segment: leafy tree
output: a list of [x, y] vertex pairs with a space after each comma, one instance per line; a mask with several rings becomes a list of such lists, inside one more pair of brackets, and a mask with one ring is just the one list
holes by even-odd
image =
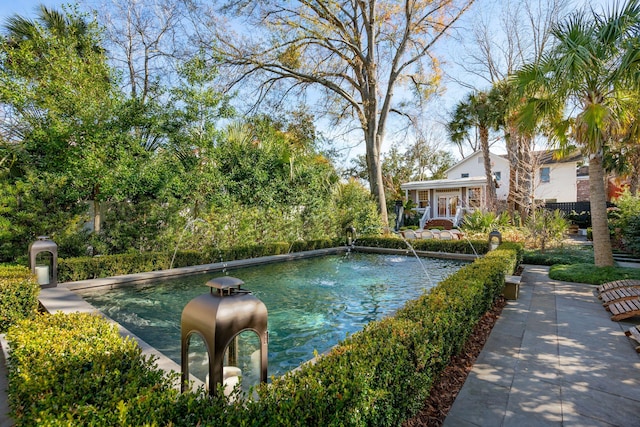
[[567, 148], [573, 139], [589, 158], [589, 179], [595, 262], [596, 266], [609, 266], [614, 264], [607, 220], [603, 159], [606, 148], [632, 129], [631, 125], [637, 117], [638, 57], [640, 53], [637, 41], [637, 31], [640, 20], [640, 3], [636, 0], [631, 0], [623, 4], [617, 4], [602, 14], [586, 10], [578, 11], [552, 28], [554, 47], [537, 62], [523, 67], [514, 78], [528, 98], [521, 116], [522, 123], [530, 129], [544, 118], [549, 134], [560, 147]]
[[229, 31], [229, 25], [219, 25], [214, 48], [233, 70], [242, 67], [243, 71], [232, 83], [236, 83], [250, 76], [260, 79], [261, 87], [258, 97], [283, 83], [291, 83], [291, 89], [317, 88], [322, 100], [326, 101], [325, 111], [332, 110], [337, 120], [346, 119], [355, 120], [362, 132], [366, 148], [366, 162], [371, 191], [377, 201], [384, 225], [388, 223], [381, 158], [385, 133], [390, 113], [401, 110], [402, 105], [394, 101], [394, 92], [406, 83], [417, 96], [429, 96], [438, 82], [437, 62], [433, 56], [433, 46], [471, 5], [473, 0], [449, 1], [406, 1], [401, 3], [389, 1], [339, 1], [313, 0], [291, 2], [286, 7], [276, 2], [229, 2], [226, 10], [248, 18], [252, 34], [241, 37]]
[[[98, 202], [109, 197], [109, 191], [116, 187], [119, 180], [111, 173], [119, 158], [131, 156], [127, 138], [114, 129], [114, 113], [119, 105], [117, 94], [113, 90], [113, 78], [99, 44], [99, 33], [94, 23], [84, 23], [83, 17], [71, 12], [64, 14], [42, 8], [38, 20], [32, 21], [16, 16], [9, 20], [5, 35], [0, 41], [0, 104], [11, 120], [4, 123], [19, 131], [4, 128], [2, 150], [6, 159], [10, 159], [2, 173], [6, 184], [15, 186], [19, 202], [15, 205], [18, 211], [8, 213], [15, 228], [22, 228], [27, 235], [16, 235], [22, 242], [18, 247], [24, 247], [35, 233], [57, 234], [71, 222], [77, 222], [77, 217], [86, 207], [79, 201], [90, 200]], [[55, 188], [55, 202], [28, 213], [36, 218], [58, 218], [55, 222], [42, 221], [38, 224], [23, 222], [26, 217], [19, 211], [21, 203], [29, 203], [35, 208], [37, 200], [30, 200], [40, 193], [37, 188]]]
[[510, 166], [507, 206], [510, 216], [514, 220], [516, 211], [520, 214], [520, 218], [526, 218], [530, 210], [534, 188], [533, 183], [534, 163], [531, 158], [531, 153], [534, 147], [534, 139], [531, 133], [522, 131], [517, 124], [517, 110], [521, 102], [508, 78], [513, 73], [524, 64], [537, 61], [551, 41], [550, 26], [563, 16], [570, 5], [569, 0], [551, 0], [543, 2], [535, 0], [515, 0], [501, 3], [502, 7], [497, 14], [495, 8], [487, 8], [474, 15], [471, 27], [471, 37], [463, 39], [464, 48], [458, 50], [460, 58], [455, 60], [465, 73], [459, 79], [462, 86], [469, 87], [469, 81], [474, 82], [477, 78], [467, 79], [472, 75], [491, 85], [489, 97], [493, 106], [500, 118], [498, 125], [504, 136], [505, 146]]
[[336, 219], [336, 223], [337, 229], [333, 231], [339, 236], [343, 236], [347, 226], [354, 226], [358, 235], [375, 235], [380, 233], [382, 226], [379, 215], [377, 213], [376, 204], [371, 195], [356, 179], [351, 179], [345, 183], [340, 183], [335, 189], [333, 199], [333, 203], [335, 207], [333, 211]]
[[539, 209], [533, 211], [531, 215], [527, 218], [525, 225], [533, 245], [540, 248], [541, 252], [545, 252], [549, 243], [556, 243], [561, 241], [565, 235], [568, 229], [569, 223], [566, 219], [562, 211], [557, 210], [553, 211], [545, 209]]
[[459, 143], [467, 137], [471, 129], [475, 128], [478, 130], [480, 145], [483, 156], [485, 173], [487, 182], [487, 210], [494, 211], [497, 205], [497, 201], [496, 190], [491, 165], [489, 146], [489, 133], [491, 128], [495, 128], [499, 121], [499, 116], [487, 93], [483, 92], [469, 94], [465, 100], [458, 103], [454, 112], [451, 121], [447, 124], [451, 140], [455, 143]]

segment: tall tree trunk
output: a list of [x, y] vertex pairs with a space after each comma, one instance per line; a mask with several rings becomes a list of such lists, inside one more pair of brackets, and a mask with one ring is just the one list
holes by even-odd
[[382, 170], [380, 158], [380, 145], [375, 131], [365, 131], [366, 145], [366, 156], [370, 188], [371, 193], [376, 201], [383, 226], [383, 227], [388, 228], [388, 217], [386, 201], [384, 187]]
[[487, 181], [487, 209], [492, 212], [495, 212], [496, 208], [496, 200], [497, 198], [493, 175], [491, 167], [491, 161], [489, 149], [489, 129], [485, 126], [479, 126], [480, 141], [483, 153], [484, 165], [485, 173]]
[[591, 215], [595, 265], [599, 267], [614, 265], [611, 242], [609, 233], [606, 204], [606, 197], [604, 177], [603, 158], [601, 149], [599, 152], [590, 156], [589, 165], [589, 177], [590, 199]]
[[100, 233], [101, 229], [101, 205], [99, 201], [95, 199], [93, 201], [94, 218], [93, 216], [93, 230], [96, 234]]
[[507, 207], [509, 216], [513, 224], [515, 216], [515, 212], [519, 211], [520, 205], [518, 202], [518, 162], [519, 158], [518, 153], [518, 149], [520, 138], [514, 124], [508, 124], [508, 131], [505, 135], [506, 146], [509, 163], [509, 190], [507, 198]]
[[520, 216], [522, 222], [526, 221], [531, 211], [533, 202], [535, 197], [533, 184], [534, 168], [534, 163], [531, 157], [531, 151], [532, 139], [524, 134], [518, 148], [518, 191], [517, 189]]
[[635, 196], [639, 190], [640, 182], [640, 147], [636, 146], [631, 150], [631, 155], [626, 157], [631, 166], [631, 171], [628, 175], [629, 179], [629, 190], [631, 194]]
[[95, 184], [92, 191], [93, 209], [93, 232], [97, 234], [101, 232], [101, 205], [98, 199], [98, 195], [100, 194], [100, 184]]

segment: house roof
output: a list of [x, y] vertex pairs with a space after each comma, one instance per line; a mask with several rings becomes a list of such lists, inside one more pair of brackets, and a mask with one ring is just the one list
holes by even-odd
[[468, 177], [470, 178], [449, 179], [445, 179], [422, 181], [414, 181], [401, 184], [401, 189], [406, 190], [419, 190], [434, 189], [449, 188], [472, 187], [486, 185], [486, 177]]
[[[562, 156], [562, 150], [539, 150], [538, 151], [534, 151], [530, 152], [532, 159], [535, 159], [536, 163], [540, 165], [562, 163], [580, 162], [584, 160], [584, 156], [578, 151], [573, 152]], [[508, 155], [500, 155], [500, 157], [504, 157], [506, 159]]]
[[563, 163], [578, 162], [582, 161], [584, 157], [579, 151], [575, 151], [567, 154], [563, 156], [561, 155], [562, 151], [560, 150], [543, 150], [539, 151], [535, 151], [531, 152], [531, 156], [538, 161], [539, 165], [558, 163]]
[[[486, 185], [486, 177], [481, 176], [467, 178], [447, 179], [419, 181], [408, 182], [401, 184], [401, 189], [406, 190], [419, 190], [434, 189], [451, 188], [470, 187]], [[532, 159], [539, 165], [579, 162], [583, 160], [583, 156], [577, 151], [559, 158], [561, 150], [540, 150], [531, 152]], [[452, 170], [482, 155], [482, 151], [476, 151], [451, 167], [444, 172], [447, 174]], [[507, 161], [507, 156], [490, 153], [492, 159], [499, 159], [505, 162]]]
[[[458, 162], [445, 171], [444, 173], [447, 174], [452, 170], [458, 168], [462, 165], [472, 160], [472, 159], [476, 159], [478, 156], [482, 155], [482, 151], [476, 151]], [[506, 161], [506, 156], [503, 156], [495, 154], [490, 152], [490, 156], [494, 159], [498, 159]]]

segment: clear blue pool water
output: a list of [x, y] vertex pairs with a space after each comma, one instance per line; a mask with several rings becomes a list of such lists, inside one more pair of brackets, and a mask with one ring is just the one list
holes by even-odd
[[247, 289], [264, 302], [268, 310], [269, 350], [268, 375], [280, 376], [314, 357], [314, 352], [323, 353], [370, 322], [392, 314], [409, 300], [414, 299], [465, 264], [461, 261], [436, 259], [421, 259], [429, 274], [428, 278], [416, 257], [354, 253], [250, 267], [231, 271], [182, 277], [153, 284], [144, 284], [109, 290], [89, 290], [81, 293], [85, 299], [176, 362], [180, 364], [180, 319], [183, 308], [193, 298], [210, 290], [204, 284], [211, 278], [226, 274], [242, 279], [245, 283], [242, 289]]

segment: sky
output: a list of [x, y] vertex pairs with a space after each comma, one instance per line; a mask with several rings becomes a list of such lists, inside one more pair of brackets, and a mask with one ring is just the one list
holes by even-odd
[[[445, 80], [446, 90], [444, 96], [440, 99], [435, 101], [426, 120], [430, 121], [438, 134], [443, 132], [442, 122], [446, 122], [456, 103], [469, 93], [470, 89], [462, 87], [455, 82]], [[4, 23], [9, 16], [16, 14], [28, 17], [34, 17], [36, 9], [42, 4], [51, 7], [61, 9], [63, 5], [70, 4], [70, 0], [0, 0], [0, 26]], [[482, 8], [482, 12], [499, 15], [500, 9], [504, 4], [505, 0], [475, 0], [474, 9]], [[349, 166], [351, 158], [364, 153], [364, 144], [346, 142], [341, 144], [344, 147], [356, 147], [345, 149], [341, 156], [345, 161], [344, 167]], [[573, 0], [577, 8], [587, 4], [600, 11], [603, 6], [609, 6], [614, 4], [616, 0]], [[394, 128], [387, 131], [387, 140], [385, 144], [385, 149], [389, 148], [394, 137]], [[498, 144], [491, 148], [498, 154], [504, 154], [504, 147]], [[459, 153], [452, 146], [446, 145], [445, 149], [450, 150], [456, 157], [460, 157]], [[447, 63], [446, 53], [447, 47], [442, 45], [440, 56], [445, 55], [444, 61]], [[478, 88], [486, 88], [487, 84], [478, 79]], [[397, 132], [395, 138], [399, 140], [403, 139], [403, 132]], [[96, 3], [92, 0], [83, 0], [79, 4]], [[467, 17], [471, 18], [473, 13], [477, 13], [472, 9], [467, 13]], [[327, 129], [324, 134], [331, 139], [331, 131]], [[450, 58], [446, 66], [452, 66]], [[455, 71], [455, 63], [452, 67]]]
[[10, 16], [17, 14], [24, 16], [33, 16], [36, 9], [42, 4], [51, 7], [60, 8], [62, 4], [69, 3], [58, 0], [0, 0], [0, 18], [3, 23]]

